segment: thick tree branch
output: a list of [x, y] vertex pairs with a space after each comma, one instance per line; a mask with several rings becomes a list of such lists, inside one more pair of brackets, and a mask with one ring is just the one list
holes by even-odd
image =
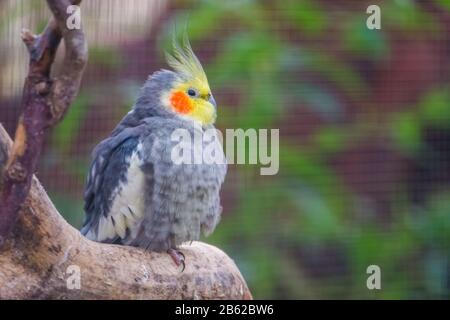
[[58, 122], [66, 112], [71, 103], [77, 95], [83, 72], [85, 66], [87, 61], [87, 45], [82, 28], [78, 29], [68, 30], [66, 22], [68, 18], [67, 8], [71, 3], [78, 5], [82, 0], [72, 0], [58, 1], [46, 0], [57, 22], [59, 31], [60, 31], [64, 40], [66, 52], [62, 69], [60, 74], [55, 80], [53, 84], [51, 102], [51, 110], [53, 118]]
[[[212, 246], [198, 242], [180, 247], [186, 258], [186, 268], [182, 273], [166, 253], [147, 252], [142, 249], [129, 247], [96, 243], [86, 239], [60, 216], [36, 178], [33, 176], [30, 193], [21, 209], [18, 221], [14, 226], [10, 236], [0, 250], [0, 299], [250, 299], [251, 295], [243, 278], [233, 261], [222, 251]], [[0, 170], [7, 158], [6, 153], [11, 149], [9, 137], [0, 124]], [[67, 284], [71, 271], [70, 266], [80, 269], [80, 289], [68, 289]]]
[[[32, 178], [42, 147], [46, 130], [61, 119], [76, 96], [78, 92], [83, 70], [87, 60], [87, 46], [82, 29], [68, 30], [66, 26], [67, 15], [66, 8], [72, 4], [79, 4], [81, 1], [57, 0], [48, 0], [47, 2], [54, 15], [41, 35], [35, 36], [25, 29], [22, 34], [22, 38], [27, 47], [30, 54], [29, 71], [24, 85], [22, 101], [22, 111], [16, 131], [13, 148], [2, 174], [2, 188], [0, 198], [0, 245], [2, 244], [17, 220], [19, 210], [29, 192]], [[65, 40], [66, 51], [64, 65], [59, 76], [51, 80], [50, 72], [61, 37]]]

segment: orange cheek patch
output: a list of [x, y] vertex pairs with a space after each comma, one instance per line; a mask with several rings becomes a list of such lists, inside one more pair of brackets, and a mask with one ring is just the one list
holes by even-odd
[[176, 91], [178, 92], [173, 93], [170, 99], [171, 104], [178, 113], [186, 114], [192, 111], [193, 107], [192, 101], [190, 99], [185, 93], [181, 91]]

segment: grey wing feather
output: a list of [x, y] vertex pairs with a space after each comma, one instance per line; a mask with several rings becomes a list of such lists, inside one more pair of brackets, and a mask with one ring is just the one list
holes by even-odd
[[108, 138], [101, 142], [93, 151], [93, 158], [87, 179], [86, 187], [84, 195], [85, 204], [84, 209], [86, 213], [86, 217], [81, 230], [82, 234], [93, 240], [101, 240], [107, 242], [115, 242], [118, 238], [117, 236], [107, 239], [99, 239], [98, 234], [99, 223], [101, 218], [107, 218], [110, 213], [111, 206], [114, 196], [114, 192], [120, 181], [125, 179], [127, 168], [127, 156], [135, 149], [138, 142], [138, 130], [125, 130], [119, 134]]

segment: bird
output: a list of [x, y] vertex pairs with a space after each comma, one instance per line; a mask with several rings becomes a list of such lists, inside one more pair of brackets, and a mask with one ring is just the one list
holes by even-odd
[[[167, 252], [172, 258], [176, 265], [185, 268], [185, 257], [178, 247], [182, 244], [198, 240], [202, 232], [206, 237], [213, 232], [220, 219], [222, 208], [220, 201], [220, 190], [226, 176], [227, 166], [226, 161], [211, 163], [177, 163], [173, 161], [173, 149], [176, 143], [171, 137], [174, 131], [181, 129], [192, 135], [198, 134], [201, 136], [213, 129], [217, 115], [217, 105], [211, 91], [204, 69], [185, 35], [181, 41], [174, 40], [171, 53], [166, 52], [166, 60], [171, 70], [163, 69], [156, 71], [147, 78], [133, 106], [107, 137], [94, 148], [84, 192], [84, 204], [85, 218], [80, 232], [90, 240], [99, 242], [133, 246], [156, 252]], [[225, 160], [222, 146], [218, 137], [214, 136], [215, 148]], [[202, 149], [187, 146], [189, 152], [195, 156]]]

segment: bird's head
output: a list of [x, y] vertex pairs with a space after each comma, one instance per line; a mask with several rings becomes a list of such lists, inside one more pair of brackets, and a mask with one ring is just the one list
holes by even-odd
[[206, 75], [200, 62], [194, 53], [186, 36], [181, 45], [175, 41], [173, 43], [173, 53], [166, 53], [167, 63], [171, 66], [178, 76], [173, 82], [169, 91], [161, 96], [163, 105], [179, 115], [196, 121], [203, 125], [208, 125], [213, 124], [216, 118], [216, 103], [211, 92]]
[[211, 125], [215, 122], [216, 116], [216, 103], [211, 92], [206, 75], [198, 59], [194, 53], [186, 36], [181, 44], [175, 41], [173, 45], [173, 52], [166, 54], [167, 62], [174, 71], [163, 70], [156, 72], [150, 76], [144, 86], [135, 106], [135, 110], [138, 117], [145, 117], [157, 114], [162, 115], [178, 116], [186, 119], [193, 120], [203, 126]]

